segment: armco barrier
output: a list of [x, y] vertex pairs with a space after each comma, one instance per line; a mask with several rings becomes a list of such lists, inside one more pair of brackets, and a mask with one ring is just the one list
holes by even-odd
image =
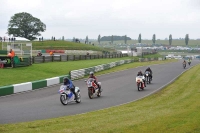
[[33, 90], [41, 88], [50, 86], [56, 84], [63, 83], [63, 78], [66, 77], [70, 78], [70, 76], [68, 75], [62, 75], [64, 76], [55, 77], [42, 80], [35, 81], [31, 82], [27, 82], [19, 84], [15, 84], [8, 86], [4, 86], [0, 87], [0, 96], [10, 95], [16, 93], [32, 90]]
[[96, 72], [112, 68], [116, 66], [118, 66], [124, 64], [130, 63], [134, 61], [132, 58], [132, 60], [130, 59], [128, 60], [123, 60], [115, 62], [107, 63], [109, 64], [104, 64], [92, 67], [82, 69], [70, 71], [70, 77], [72, 80], [82, 78], [87, 75], [89, 75], [89, 74], [91, 71]]

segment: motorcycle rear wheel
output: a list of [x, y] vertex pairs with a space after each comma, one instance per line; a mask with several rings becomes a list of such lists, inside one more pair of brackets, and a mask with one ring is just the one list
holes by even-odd
[[81, 96], [79, 92], [77, 95], [77, 98], [76, 103], [80, 103], [81, 101]]

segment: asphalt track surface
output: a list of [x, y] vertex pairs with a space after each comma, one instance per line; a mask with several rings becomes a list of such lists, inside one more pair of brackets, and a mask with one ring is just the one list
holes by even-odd
[[37, 90], [8, 96], [0, 97], [0, 124], [13, 123], [31, 121], [43, 119], [54, 118], [64, 116], [74, 115], [102, 109], [110, 107], [115, 106], [140, 99], [155, 92], [175, 78], [190, 67], [200, 62], [199, 60], [193, 60], [191, 66], [187, 65], [186, 69], [183, 69], [182, 65], [181, 61], [166, 64], [154, 65], [150, 65], [153, 72], [153, 79], [152, 84], [148, 85], [143, 91], [138, 91], [135, 80], [138, 71], [140, 70], [144, 71], [146, 68], [145, 66], [122, 71], [103, 75], [97, 77], [102, 83], [102, 87], [103, 91], [101, 97], [96, 97], [93, 99], [89, 99], [86, 85], [84, 81], [85, 79], [74, 81], [74, 84], [80, 88], [81, 92], [81, 103], [77, 103], [73, 102], [65, 106], [60, 103], [58, 91], [61, 84], [50, 87]]

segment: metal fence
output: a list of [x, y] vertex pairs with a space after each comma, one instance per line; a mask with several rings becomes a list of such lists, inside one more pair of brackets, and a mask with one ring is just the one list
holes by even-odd
[[98, 59], [107, 58], [117, 58], [126, 57], [129, 55], [127, 54], [116, 54], [110, 55], [106, 54], [104, 55], [62, 55], [46, 56], [33, 56], [32, 59], [32, 63], [43, 63], [47, 62], [62, 61], [69, 61], [84, 60]]

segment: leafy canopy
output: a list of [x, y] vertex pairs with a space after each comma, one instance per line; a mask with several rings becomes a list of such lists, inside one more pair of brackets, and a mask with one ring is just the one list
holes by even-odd
[[46, 30], [46, 26], [42, 21], [41, 23], [40, 19], [33, 17], [31, 14], [24, 12], [20, 13], [18, 13], [11, 17], [11, 18], [8, 25], [8, 35], [12, 35], [11, 34], [16, 37], [23, 37], [27, 39], [32, 40], [36, 39], [36, 37], [42, 35], [38, 32], [44, 32]]

